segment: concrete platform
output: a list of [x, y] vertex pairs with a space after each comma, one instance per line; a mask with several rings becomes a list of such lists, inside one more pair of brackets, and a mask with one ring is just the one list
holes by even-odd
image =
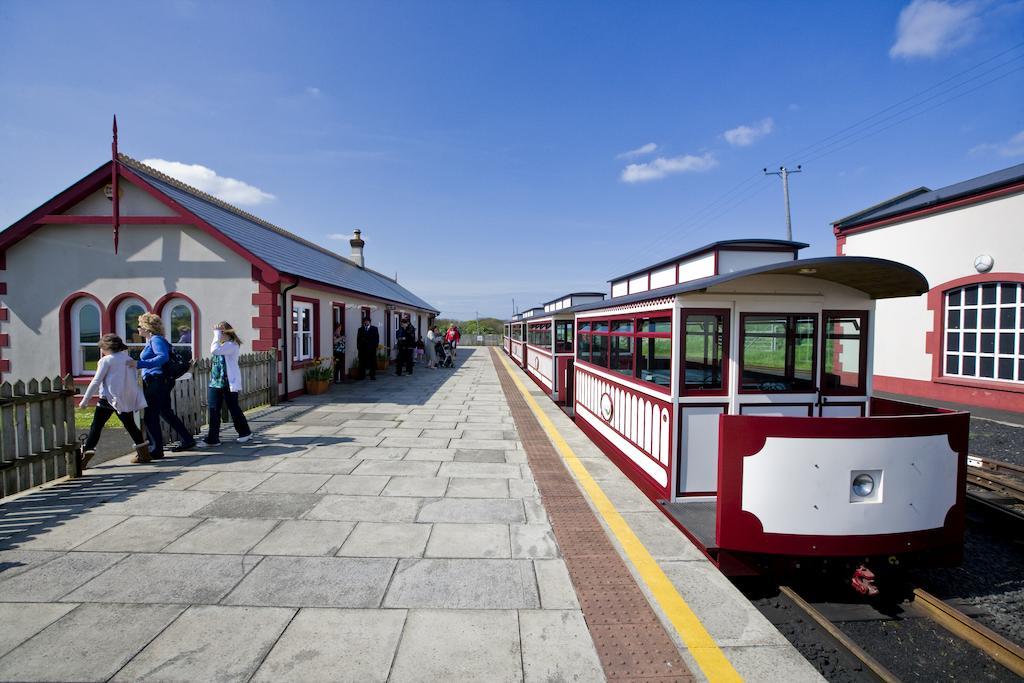
[[[325, 396], [307, 397], [259, 413], [251, 420], [258, 439], [137, 466], [121, 458], [89, 470], [83, 479], [54, 485], [0, 505], [0, 681], [83, 680], [288, 680], [417, 681], [447, 678], [488, 681], [604, 680], [601, 664], [487, 350], [462, 349], [456, 370], [417, 370], [413, 376], [337, 386]], [[812, 680], [818, 676], [789, 645], [714, 569], [551, 403], [540, 402], [613, 501], [621, 501], [624, 514], [740, 674], [751, 680]], [[680, 639], [676, 642], [697, 678], [703, 676]]]

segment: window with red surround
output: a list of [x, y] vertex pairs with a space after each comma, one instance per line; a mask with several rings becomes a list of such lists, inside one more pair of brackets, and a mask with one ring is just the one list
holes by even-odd
[[995, 281], [961, 286], [946, 290], [943, 296], [944, 322], [942, 364], [942, 375], [952, 378], [1024, 384], [1024, 284], [1010, 281]]
[[693, 396], [715, 396], [728, 395], [729, 311], [725, 309], [684, 309], [682, 313], [682, 323], [683, 335], [682, 395]]
[[319, 301], [312, 298], [293, 296], [291, 304], [292, 308], [292, 324], [291, 335], [292, 343], [291, 352], [293, 368], [301, 367], [310, 363], [312, 359], [320, 356], [319, 339]]
[[868, 311], [823, 311], [823, 347], [821, 375], [822, 377], [821, 394], [830, 396], [843, 395], [865, 395], [867, 391], [866, 387], [868, 332]]
[[741, 314], [740, 325], [740, 393], [806, 393], [816, 391], [815, 376], [817, 315], [804, 313], [758, 314]]
[[666, 392], [671, 388], [671, 312], [659, 311], [602, 319], [591, 319], [581, 320], [577, 323], [576, 336], [577, 360], [597, 366]]

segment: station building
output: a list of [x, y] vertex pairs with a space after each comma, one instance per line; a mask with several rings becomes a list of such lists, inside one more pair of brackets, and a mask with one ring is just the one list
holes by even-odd
[[838, 255], [883, 257], [907, 264], [923, 273], [931, 289], [922, 296], [877, 301], [877, 328], [874, 337], [874, 385], [875, 391], [1024, 414], [1024, 163], [935, 190], [920, 187], [833, 222]]
[[[163, 317], [168, 340], [179, 350], [198, 358], [207, 353], [213, 325], [227, 319], [243, 338], [245, 352], [278, 350], [279, 393], [293, 395], [303, 392], [303, 371], [316, 357], [332, 355], [334, 329], [344, 324], [349, 366], [356, 354], [356, 330], [367, 315], [379, 330], [382, 344], [389, 345], [401, 317], [408, 316], [422, 335], [439, 311], [391, 278], [364, 266], [364, 241], [357, 229], [350, 243], [352, 252], [348, 259], [127, 157], [119, 154], [0, 233], [0, 379], [13, 381], [73, 374], [77, 382], [88, 383], [99, 356], [97, 342], [101, 333], [117, 333], [133, 348], [144, 345], [136, 327], [139, 314], [150, 310]], [[112, 242], [115, 171], [120, 229]]]

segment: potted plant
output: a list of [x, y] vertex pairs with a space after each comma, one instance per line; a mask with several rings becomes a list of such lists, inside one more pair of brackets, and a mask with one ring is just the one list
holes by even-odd
[[377, 370], [385, 370], [388, 365], [388, 350], [383, 344], [377, 346]]
[[331, 359], [318, 357], [313, 359], [311, 363], [304, 371], [304, 378], [306, 393], [315, 395], [324, 393], [328, 390], [333, 374], [333, 366]]
[[354, 358], [350, 367], [348, 371], [348, 376], [350, 380], [357, 380], [362, 379], [362, 370], [360, 366], [358, 358]]

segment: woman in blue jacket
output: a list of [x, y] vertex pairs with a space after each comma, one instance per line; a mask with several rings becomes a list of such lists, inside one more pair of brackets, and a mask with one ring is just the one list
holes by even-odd
[[143, 388], [147, 406], [144, 412], [144, 421], [149, 437], [150, 457], [156, 459], [164, 457], [163, 440], [160, 420], [161, 416], [181, 438], [180, 444], [171, 449], [174, 453], [193, 449], [196, 444], [194, 437], [179, 417], [175, 414], [171, 405], [171, 394], [176, 378], [166, 377], [162, 369], [170, 357], [171, 346], [163, 335], [163, 323], [160, 317], [153, 313], [143, 313], [138, 320], [138, 328], [147, 341], [136, 366], [142, 371]]

